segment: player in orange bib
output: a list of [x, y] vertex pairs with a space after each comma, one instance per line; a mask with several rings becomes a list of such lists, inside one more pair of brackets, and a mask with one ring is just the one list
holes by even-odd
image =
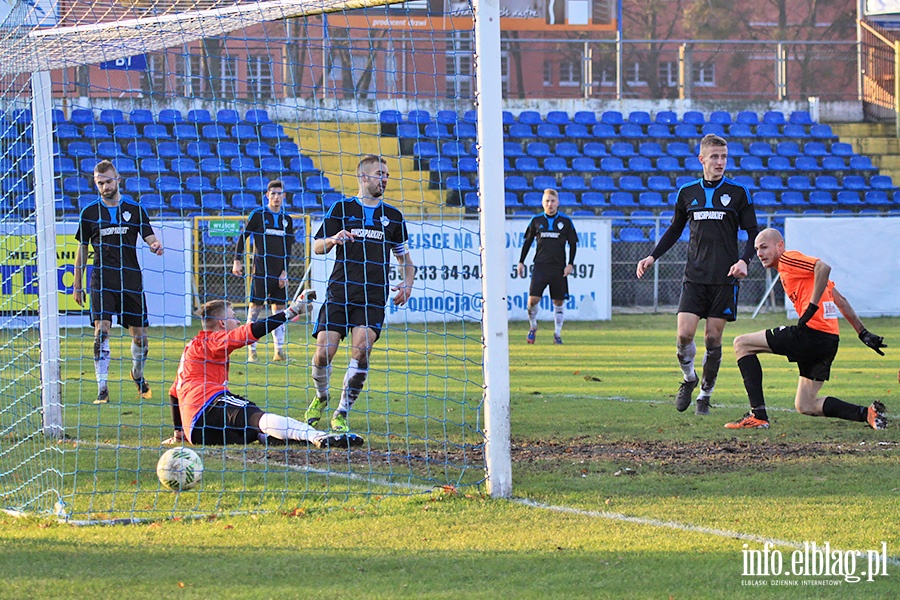
[[831, 365], [838, 349], [839, 341], [838, 312], [854, 328], [862, 342], [883, 356], [883, 337], [871, 333], [866, 329], [846, 298], [839, 293], [829, 279], [831, 267], [820, 259], [785, 249], [783, 236], [776, 230], [767, 228], [759, 233], [755, 241], [756, 253], [764, 267], [777, 269], [784, 289], [800, 317], [798, 324], [741, 335], [734, 339], [734, 349], [752, 410], [740, 420], [726, 424], [726, 429], [769, 428], [763, 392], [763, 373], [757, 354], [772, 353], [786, 356], [789, 361], [797, 363], [800, 375], [795, 401], [796, 410], [803, 415], [829, 417], [868, 423], [874, 430], [886, 429], [885, 405], [876, 400], [868, 407], [851, 404], [831, 396], [819, 397], [820, 388], [829, 378]]

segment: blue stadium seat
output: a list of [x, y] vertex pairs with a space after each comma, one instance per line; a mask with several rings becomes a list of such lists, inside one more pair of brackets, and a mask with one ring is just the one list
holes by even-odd
[[83, 129], [82, 134], [85, 139], [92, 140], [104, 140], [111, 139], [112, 137], [107, 126], [99, 123], [93, 123], [85, 126]]
[[213, 120], [210, 111], [203, 109], [192, 109], [188, 111], [186, 118], [186, 122], [200, 126], [213, 123]]
[[660, 192], [669, 192], [675, 189], [669, 177], [660, 175], [649, 176], [647, 180], [647, 188], [650, 190]]
[[413, 144], [412, 154], [420, 161], [423, 161], [438, 157], [441, 155], [435, 143], [431, 141], [421, 141]]
[[809, 205], [816, 207], [833, 207], [835, 203], [831, 191], [817, 190], [809, 193]]
[[82, 136], [80, 130], [75, 125], [68, 123], [60, 123], [55, 126], [55, 136], [60, 140], [79, 140]]
[[170, 202], [171, 207], [176, 210], [183, 211], [192, 211], [199, 210], [200, 206], [195, 195], [190, 193], [177, 193], [172, 195]]
[[622, 113], [618, 111], [604, 111], [601, 116], [600, 122], [603, 123], [615, 126], [620, 126], [624, 123], [624, 119]]
[[512, 158], [526, 156], [525, 152], [522, 149], [521, 143], [517, 142], [504, 142], [504, 148], [503, 153], [505, 157]]
[[691, 156], [695, 156], [689, 145], [683, 142], [674, 142], [667, 144], [666, 149], [667, 154], [674, 157], [683, 158]]
[[183, 123], [184, 119], [180, 110], [174, 109], [161, 109], [155, 121], [159, 124], [172, 126]]
[[621, 242], [648, 242], [649, 240], [643, 230], [637, 227], [624, 227], [619, 230], [618, 239]]
[[643, 111], [630, 111], [627, 121], [628, 123], [643, 126], [647, 126], [651, 124], [651, 118], [649, 112]]
[[174, 158], [170, 163], [170, 170], [182, 177], [199, 174], [199, 168], [197, 163], [194, 159], [187, 157]]
[[[315, 175], [309, 177], [306, 179], [304, 189], [314, 193], [320, 193], [333, 192], [334, 190], [326, 176], [322, 175]], [[449, 177], [447, 183], [449, 188], [451, 185], [450, 180], [455, 178]], [[461, 178], [457, 177], [456, 179], [465, 179], [467, 182], [467, 178]], [[469, 189], [475, 189], [470, 187]]]
[[865, 193], [865, 204], [872, 206], [880, 206], [884, 207], [892, 204], [887, 192], [883, 190], [867, 190]]
[[[126, 149], [126, 153], [133, 158], [138, 159], [151, 158], [155, 158], [156, 154], [153, 150], [151, 145], [147, 142], [140, 141], [138, 142], [132, 142], [127, 145]], [[70, 144], [69, 151], [70, 155], [72, 149]]]
[[247, 143], [245, 147], [245, 153], [247, 157], [258, 159], [265, 157], [273, 156], [273, 152], [268, 143], [259, 141]]
[[150, 124], [144, 126], [143, 133], [143, 137], [149, 139], [157, 141], [171, 139], [171, 137], [166, 126], [158, 124]]
[[178, 177], [168, 175], [164, 175], [157, 178], [155, 185], [158, 192], [162, 194], [165, 193], [179, 193], [183, 191], [182, 186], [182, 180]]
[[706, 136], [704, 135], [712, 134], [721, 137], [725, 137], [725, 130], [723, 125], [716, 123], [707, 123], [701, 127], [701, 135]]
[[702, 172], [703, 168], [697, 156], [689, 156], [684, 159], [684, 166], [685, 170], [691, 171]]
[[522, 207], [517, 194], [509, 191], [505, 192], [505, 208], [513, 208]]
[[638, 151], [639, 155], [642, 156], [652, 158], [658, 158], [666, 155], [659, 143], [653, 142], [645, 142], [640, 144]]
[[77, 175], [78, 171], [72, 158], [56, 156], [54, 158], [54, 173], [58, 176], [64, 176]]
[[397, 128], [403, 121], [402, 115], [399, 110], [389, 109], [387, 110], [383, 110], [379, 113], [380, 133], [384, 136], [395, 136], [397, 133]]
[[571, 121], [567, 112], [563, 111], [555, 110], [557, 111], [548, 111], [545, 120], [548, 123], [560, 126], [564, 126], [570, 123]]
[[594, 158], [583, 156], [573, 158], [572, 163], [572, 167], [574, 171], [585, 173], [590, 173], [599, 171], [599, 167], [597, 165]]
[[776, 147], [776, 155], [789, 158], [795, 158], [801, 155], [800, 149], [797, 143], [793, 141], [784, 141], [778, 143]]
[[678, 118], [676, 113], [672, 111], [660, 111], [655, 114], [655, 123], [660, 124], [669, 125], [673, 125], [678, 123]]
[[796, 139], [800, 139], [809, 138], [810, 136], [807, 132], [805, 126], [800, 125], [796, 124], [788, 124], [784, 126], [783, 132], [785, 137]]
[[666, 206], [661, 193], [657, 191], [646, 191], [640, 193], [638, 202], [640, 206], [651, 208], [658, 208], [664, 206]]
[[582, 196], [582, 206], [600, 207], [604, 207], [608, 205], [602, 192], [585, 192]]
[[321, 172], [315, 165], [311, 158], [307, 156], [301, 155], [302, 156], [295, 157], [290, 160], [289, 169], [299, 174], [306, 175], [314, 175], [321, 174]]
[[706, 122], [703, 113], [696, 111], [686, 111], [682, 117], [682, 122], [698, 126], [702, 126]]
[[728, 136], [732, 138], [751, 138], [756, 137], [750, 126], [744, 123], [735, 123], [729, 126]]
[[91, 109], [79, 108], [74, 108], [70, 114], [70, 121], [71, 123], [80, 127], [84, 127], [95, 123], [94, 114]]
[[657, 158], [656, 167], [658, 171], [672, 172], [676, 173], [685, 170], [678, 158], [671, 156]]
[[598, 123], [592, 127], [592, 137], [597, 138], [606, 139], [618, 137], [614, 128], [611, 124], [605, 123]]
[[125, 156], [125, 154], [118, 143], [106, 141], [107, 142], [99, 142], [97, 145], [96, 155], [102, 158], [111, 159], [118, 157]]
[[229, 209], [224, 195], [220, 193], [215, 193], [209, 192], [200, 194], [200, 206], [204, 211], [215, 212], [219, 212]]
[[557, 173], [566, 173], [572, 171], [571, 167], [569, 167], [565, 158], [557, 156], [551, 156], [544, 159], [543, 165], [543, 169], [548, 172]]
[[754, 204], [758, 207], [768, 209], [777, 207], [779, 204], [777, 200], [776, 195], [773, 191], [762, 190], [755, 193], [752, 199]]
[[[789, 176], [787, 182], [787, 188], [791, 190], [805, 192], [811, 192], [814, 188], [807, 176], [802, 175]], [[762, 188], [762, 178], [760, 182]]]
[[[216, 182], [215, 188], [223, 193], [236, 193], [242, 191], [243, 185], [239, 177], [228, 175], [219, 176]], [[189, 185], [186, 185], [187, 189], [191, 189]]]
[[131, 194], [136, 194], [151, 193], [155, 191], [155, 189], [149, 179], [145, 177], [129, 177], [125, 179], [125, 191]]
[[168, 206], [161, 194], [153, 193], [144, 193], [139, 198], [139, 202], [142, 208], [148, 212], [152, 212], [164, 210], [168, 208]]
[[878, 168], [873, 165], [869, 156], [856, 155], [858, 156], [851, 156], [849, 162], [849, 168], [854, 171], [877, 172]]
[[849, 190], [845, 190], [837, 193], [836, 199], [838, 207], [839, 206], [850, 209], [861, 208], [864, 204], [860, 197], [860, 193], [857, 191]]
[[91, 182], [93, 182], [93, 170], [96, 165], [100, 162], [100, 159], [93, 157], [88, 157], [86, 158], [82, 158], [79, 162], [79, 168], [80, 172], [86, 174]]
[[444, 142], [441, 146], [440, 155], [454, 159], [458, 159], [466, 156], [470, 156], [469, 152], [466, 147], [465, 143], [453, 140], [455, 141], [450, 141]]
[[651, 123], [647, 128], [647, 137], [654, 139], [670, 139], [674, 137], [668, 124], [660, 123]]
[[640, 191], [644, 191], [647, 189], [640, 176], [626, 175], [620, 178], [619, 183], [619, 189], [631, 192]]
[[836, 142], [832, 144], [830, 149], [830, 153], [836, 156], [851, 157], [856, 155], [851, 144], [844, 142]]
[[209, 143], [204, 141], [196, 141], [192, 142], [189, 142], [186, 147], [186, 155], [195, 159], [201, 159], [215, 156]]
[[828, 175], [820, 175], [815, 177], [815, 187], [817, 190], [832, 191], [838, 191], [842, 189], [836, 177]]
[[836, 139], [832, 131], [830, 126], [826, 124], [816, 124], [811, 126], [809, 132], [811, 137], [815, 139], [822, 139], [829, 140]]
[[241, 156], [240, 146], [234, 142], [219, 142], [216, 146], [216, 152], [218, 156], [224, 160], [229, 160]]
[[571, 123], [565, 126], [565, 137], [569, 139], [580, 140], [590, 139], [592, 136], [585, 124], [577, 123]]
[[509, 138], [521, 140], [534, 139], [536, 136], [530, 124], [515, 123], [509, 126]]
[[231, 203], [233, 208], [242, 212], [248, 212], [260, 207], [260, 201], [257, 196], [247, 193], [235, 193], [232, 197]]
[[559, 185], [555, 177], [549, 176], [536, 176], [532, 182], [532, 184], [535, 190], [554, 189], [558, 189]]
[[520, 193], [531, 191], [533, 189], [524, 176], [513, 175], [505, 177], [505, 189], [507, 192]]
[[278, 123], [264, 123], [259, 128], [259, 137], [266, 140], [278, 141], [289, 137], [285, 132], [283, 126]]
[[579, 124], [587, 126], [592, 126], [598, 123], [596, 118], [596, 114], [592, 111], [577, 111], [573, 117], [573, 121], [575, 124]]
[[784, 115], [781, 111], [766, 111], [763, 116], [762, 122], [768, 124], [781, 125], [785, 125], [787, 122]]
[[517, 118], [517, 122], [525, 124], [532, 126], [536, 126], [544, 122], [539, 112], [531, 110], [525, 110], [520, 112]]
[[842, 183], [843, 189], [857, 191], [861, 191], [869, 188], [864, 177], [856, 175], [848, 175], [843, 178]]
[[562, 189], [570, 192], [584, 192], [590, 189], [586, 184], [583, 176], [579, 175], [570, 175], [562, 177], [561, 186]]
[[619, 190], [612, 177], [603, 175], [599, 175], [597, 176], [593, 176], [590, 181], [590, 187], [592, 191], [605, 192], [611, 192]]
[[745, 186], [750, 192], [760, 189], [760, 188], [756, 183], [753, 177], [744, 175], [739, 175], [741, 176], [736, 176], [732, 179], [739, 184]]
[[585, 156], [593, 158], [601, 158], [609, 155], [605, 145], [598, 142], [588, 142], [583, 147], [583, 151]]
[[[605, 209], [601, 215], [605, 217], [611, 217], [611, 224], [613, 228], [629, 227], [629, 221], [624, 218], [625, 214], [622, 210], [617, 208], [615, 209]], [[614, 240], [616, 239], [614, 235]]]
[[460, 118], [456, 112], [452, 110], [439, 110], [435, 116], [435, 122], [446, 126], [451, 129], [453, 127], [459, 122]]
[[448, 140], [454, 137], [446, 125], [441, 123], [432, 122], [425, 125], [423, 135], [427, 138], [437, 140]]
[[[254, 173], [259, 172], [255, 161], [248, 157], [240, 156], [231, 159], [229, 162], [229, 167], [231, 171], [238, 174], [242, 177], [246, 177]], [[175, 169], [174, 160], [173, 162], [173, 170]]]
[[288, 194], [295, 194], [303, 191], [303, 185], [300, 178], [294, 175], [282, 175], [281, 178], [284, 192]]
[[283, 159], [289, 159], [300, 156], [299, 146], [295, 142], [285, 141], [274, 144], [274, 151], [275, 155]]
[[561, 191], [558, 193], [559, 207], [572, 207], [578, 205], [577, 197], [575, 193], [567, 191]]
[[642, 127], [632, 123], [625, 123], [620, 127], [619, 134], [621, 137], [629, 139], [644, 138], [646, 135]]
[[783, 191], [787, 189], [781, 177], [775, 176], [761, 176], [759, 182], [759, 186], [761, 190], [778, 191]]
[[610, 194], [609, 201], [611, 206], [619, 208], [635, 208], [637, 205], [635, 201], [634, 196], [631, 192], [621, 191], [617, 191]]
[[891, 177], [886, 175], [873, 175], [870, 179], [869, 184], [872, 189], [891, 191], [895, 189]]
[[244, 121], [251, 125], [259, 126], [270, 123], [272, 122], [266, 110], [264, 109], [250, 109], [246, 111]]
[[795, 160], [794, 165], [797, 171], [814, 172], [823, 170], [823, 167], [820, 166], [816, 157], [810, 156], [798, 156]]
[[134, 160], [126, 157], [115, 157], [112, 161], [117, 170], [117, 171], [120, 176], [138, 175], [138, 170]]
[[781, 138], [785, 137], [777, 125], [769, 123], [762, 123], [757, 126], [756, 135], [759, 138], [764, 138], [768, 139], [775, 138]]
[[583, 156], [579, 150], [577, 145], [571, 142], [559, 142], [554, 149], [556, 156], [572, 159], [576, 157]]
[[245, 179], [246, 191], [253, 193], [262, 194], [266, 192], [269, 181], [268, 177], [260, 176], [252, 176]]
[[245, 124], [239, 124], [232, 126], [230, 133], [232, 138], [245, 143], [249, 141], [259, 139], [259, 137], [255, 127]]
[[542, 201], [543, 193], [539, 191], [531, 191], [523, 194], [522, 200], [522, 204], [527, 207], [538, 207], [542, 206]]
[[458, 161], [457, 168], [462, 173], [478, 173], [478, 160], [474, 157], [469, 156], [467, 157], [460, 157]]
[[622, 172], [626, 170], [625, 166], [621, 158], [613, 156], [601, 158], [600, 163], [600, 170], [606, 172]]
[[504, 129], [508, 130], [509, 126], [517, 122], [516, 121], [515, 116], [509, 111], [505, 110], [502, 113], [502, 122]]
[[129, 115], [129, 120], [131, 124], [140, 127], [156, 123], [152, 111], [145, 109], [133, 109]]
[[630, 158], [637, 155], [633, 144], [629, 142], [617, 142], [612, 144], [610, 151], [611, 156], [622, 158]]
[[216, 157], [208, 157], [206, 158], [200, 159], [199, 166], [200, 171], [208, 176], [217, 176], [227, 173], [229, 170], [227, 163], [223, 159]]
[[290, 206], [294, 209], [304, 212], [316, 211], [320, 210], [322, 206], [319, 195], [306, 192], [297, 192], [290, 195]]
[[233, 126], [240, 123], [240, 117], [237, 111], [232, 109], [219, 109], [216, 114], [215, 122], [220, 125], [225, 126]]
[[529, 142], [526, 147], [526, 152], [528, 156], [539, 158], [546, 158], [553, 155], [548, 144], [541, 142]]
[[209, 124], [201, 126], [201, 137], [206, 140], [216, 141], [228, 139], [229, 136], [224, 126], [220, 124], [217, 123], [213, 124]]
[[173, 125], [172, 134], [174, 138], [182, 142], [188, 141], [186, 142], [196, 141], [200, 139], [200, 135], [196, 124], [188, 123], [179, 123], [181, 124]]
[[698, 132], [698, 127], [693, 124], [689, 123], [680, 123], [675, 126], [674, 136], [680, 138], [692, 138], [699, 137]]
[[740, 123], [744, 123], [750, 125], [759, 125], [759, 119], [757, 113], [750, 111], [740, 111], [737, 115], [734, 122]]
[[517, 158], [515, 162], [515, 170], [519, 172], [528, 173], [536, 173], [544, 171], [539, 165], [538, 158], [527, 156], [523, 157]]
[[732, 123], [732, 119], [730, 113], [723, 111], [712, 111], [709, 117], [708, 123], [712, 124], [729, 125]]
[[787, 191], [781, 194], [781, 204], [786, 207], [802, 207], [807, 205], [807, 202], [803, 193], [795, 191]]
[[744, 171], [757, 172], [766, 170], [760, 157], [756, 155], [750, 155], [740, 158], [740, 169]]
[[750, 144], [748, 151], [750, 155], [767, 158], [775, 155], [771, 145], [767, 142], [754, 142]]
[[630, 172], [645, 173], [655, 172], [656, 170], [653, 166], [651, 159], [643, 156], [639, 156], [628, 159], [628, 168]]
[[475, 125], [467, 122], [458, 122], [453, 129], [453, 135], [458, 139], [469, 139], [473, 140], [477, 138], [477, 130]]
[[110, 126], [114, 126], [127, 123], [127, 121], [122, 110], [117, 109], [104, 109], [100, 111], [99, 122]]
[[793, 167], [789, 158], [782, 156], [773, 156], [768, 159], [767, 163], [767, 168], [771, 171], [790, 172], [795, 171], [794, 165]]
[[790, 116], [789, 121], [791, 124], [810, 125], [814, 124], [808, 111], [793, 111]]
[[180, 145], [176, 142], [162, 142], [157, 145], [157, 154], [160, 158], [171, 159], [182, 157], [183, 155]]

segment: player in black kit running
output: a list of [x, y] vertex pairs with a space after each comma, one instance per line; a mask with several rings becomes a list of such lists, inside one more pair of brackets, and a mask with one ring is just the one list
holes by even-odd
[[[693, 391], [700, 382], [701, 389], [695, 410], [698, 415], [709, 414], [710, 398], [714, 388], [722, 357], [722, 337], [725, 324], [736, 319], [739, 280], [747, 276], [749, 263], [754, 253], [754, 243], [758, 226], [750, 194], [746, 187], [724, 176], [728, 153], [726, 140], [709, 133], [700, 142], [699, 160], [703, 166], [703, 177], [679, 188], [673, 220], [650, 255], [637, 263], [636, 275], [639, 279], [679, 238], [686, 224], [690, 226], [690, 238], [682, 292], [677, 315], [677, 356], [684, 378], [676, 397], [677, 411], [685, 411], [691, 403]], [[696, 352], [694, 338], [700, 319], [706, 318], [702, 380], [696, 375], [694, 363]], [[737, 237], [739, 227], [747, 232], [748, 240], [740, 255]]]
[[[272, 315], [283, 311], [287, 302], [288, 271], [292, 247], [295, 237], [292, 217], [283, 208], [284, 194], [282, 181], [273, 179], [268, 185], [266, 195], [267, 205], [251, 212], [244, 230], [237, 240], [232, 271], [235, 276], [243, 276], [243, 259], [246, 238], [253, 237], [254, 251], [248, 323], [257, 322], [265, 305], [270, 303]], [[273, 336], [275, 348], [273, 361], [287, 361], [285, 349], [285, 327], [274, 329]], [[257, 362], [257, 347], [254, 343], [248, 346], [248, 362]]]
[[316, 396], [309, 405], [305, 417], [312, 427], [323, 417], [328, 405], [331, 364], [340, 342], [350, 333], [351, 355], [344, 379], [340, 402], [332, 417], [331, 430], [338, 433], [349, 432], [347, 415], [359, 395], [367, 377], [369, 355], [382, 330], [388, 291], [388, 275], [391, 253], [395, 256], [401, 268], [403, 282], [392, 289], [397, 292], [392, 303], [403, 306], [411, 296], [415, 271], [407, 246], [408, 234], [402, 213], [382, 200], [389, 176], [387, 163], [379, 156], [369, 155], [362, 158], [357, 168], [359, 192], [357, 197], [345, 199], [332, 205], [315, 237], [313, 252], [324, 255], [336, 247], [335, 266], [329, 279], [325, 303], [320, 310], [315, 328], [316, 350], [313, 358], [312, 375], [316, 388]]
[[[519, 278], [524, 278], [526, 270], [524, 263], [533, 241], [537, 239], [537, 244], [531, 281], [527, 309], [529, 321], [529, 330], [526, 343], [535, 344], [539, 303], [545, 289], [549, 286], [551, 299], [554, 306], [554, 344], [562, 344], [561, 334], [564, 318], [564, 302], [568, 294], [568, 286], [567, 277], [572, 274], [577, 247], [577, 234], [571, 219], [567, 216], [558, 212], [559, 201], [557, 191], [553, 189], [544, 189], [542, 203], [545, 212], [532, 218], [526, 229], [519, 262], [517, 266]], [[566, 254], [567, 244], [569, 249], [567, 261]]]

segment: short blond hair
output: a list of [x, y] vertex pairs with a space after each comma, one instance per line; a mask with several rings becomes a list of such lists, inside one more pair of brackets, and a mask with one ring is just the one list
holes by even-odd
[[553, 188], [545, 188], [543, 192], [544, 196], [548, 194], [553, 197], [557, 199], [558, 199], [559, 195], [557, 190]]
[[378, 163], [385, 165], [387, 164], [386, 160], [379, 156], [370, 154], [363, 157], [358, 164], [357, 169], [357, 176], [362, 175], [362, 171], [364, 166], [371, 164]]
[[701, 150], [708, 147], [727, 147], [727, 141], [723, 138], [715, 134], [710, 133], [705, 135], [701, 140], [699, 146]]
[[195, 314], [203, 320], [203, 326], [205, 330], [213, 322], [211, 321], [224, 318], [227, 310], [232, 304], [224, 299], [213, 299], [201, 305]]

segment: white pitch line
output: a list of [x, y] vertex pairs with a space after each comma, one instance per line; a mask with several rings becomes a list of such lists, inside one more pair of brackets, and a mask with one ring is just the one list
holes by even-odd
[[[588, 510], [571, 507], [545, 504], [525, 498], [512, 498], [512, 502], [528, 507], [550, 511], [588, 517], [605, 519], [641, 525], [666, 528], [681, 531], [698, 533], [726, 538], [737, 539], [797, 549], [802, 549], [804, 544], [755, 534], [737, 532], [671, 521], [665, 521], [657, 519], [631, 516], [620, 513]], [[889, 556], [886, 561], [896, 566], [900, 566], [900, 557]]]

